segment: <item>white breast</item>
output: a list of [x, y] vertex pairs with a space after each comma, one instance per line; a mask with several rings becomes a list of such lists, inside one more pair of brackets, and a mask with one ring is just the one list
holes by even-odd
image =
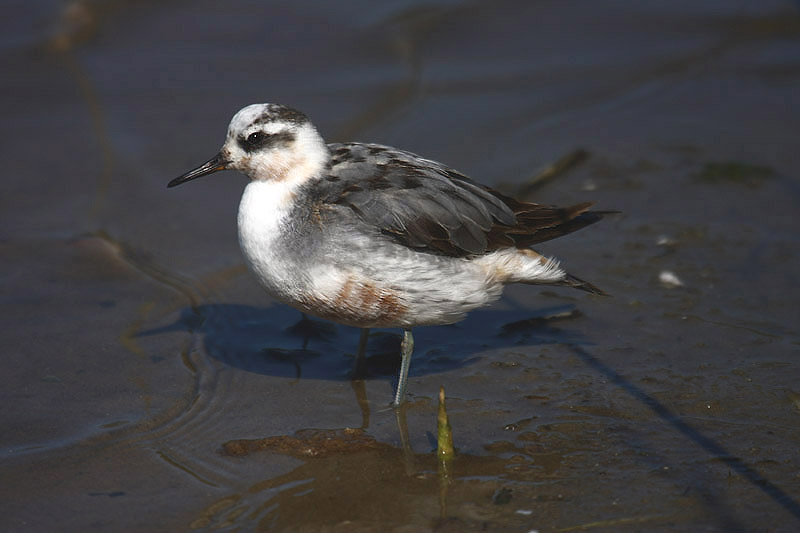
[[283, 181], [252, 181], [246, 187], [240, 202], [238, 218], [238, 230], [240, 246], [248, 265], [264, 288], [273, 296], [283, 301], [292, 300], [299, 289], [300, 280], [289, 264], [278, 255], [275, 245], [285, 228], [285, 223], [293, 197], [293, 187]]

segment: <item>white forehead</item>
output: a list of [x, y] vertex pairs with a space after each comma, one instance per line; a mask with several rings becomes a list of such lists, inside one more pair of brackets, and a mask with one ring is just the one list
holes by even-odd
[[232, 119], [228, 128], [228, 137], [235, 137], [241, 134], [246, 134], [252, 131], [259, 130], [269, 133], [274, 133], [294, 127], [298, 125], [297, 118], [291, 114], [296, 113], [305, 119], [301, 114], [283, 106], [276, 104], [263, 103], [248, 105], [237, 112]]
[[252, 104], [243, 108], [236, 113], [232, 119], [228, 128], [229, 132], [241, 132], [253, 125], [255, 121], [268, 112], [269, 108], [269, 104]]

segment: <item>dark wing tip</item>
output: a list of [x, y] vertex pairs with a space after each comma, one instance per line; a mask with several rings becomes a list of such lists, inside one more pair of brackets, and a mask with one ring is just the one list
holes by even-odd
[[611, 295], [594, 285], [570, 274], [567, 274], [561, 284], [570, 287], [582, 290], [593, 294], [610, 297]]

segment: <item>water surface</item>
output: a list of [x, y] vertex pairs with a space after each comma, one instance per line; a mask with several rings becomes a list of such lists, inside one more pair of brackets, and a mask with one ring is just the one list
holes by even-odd
[[[796, 531], [800, 519], [798, 308], [800, 165], [797, 154], [800, 18], [796, 2], [530, 2], [248, 3], [144, 3], [87, 1], [16, 6], [2, 40], [4, 189], [0, 213], [3, 347], [0, 530], [169, 531], [196, 529], [303, 531], [572, 531]], [[374, 331], [358, 381], [351, 379], [359, 331], [318, 321], [302, 322], [300, 313], [269, 300], [245, 270], [236, 240], [235, 209], [246, 179], [230, 171], [169, 191], [166, 182], [216, 153], [231, 115], [246, 103], [281, 102], [305, 110], [329, 141], [364, 140], [398, 146], [450, 164], [480, 181], [539, 202], [563, 204], [589, 200], [623, 213], [540, 249], [614, 296], [604, 299], [570, 290], [509, 286], [502, 301], [454, 326], [418, 329], [406, 410], [389, 410], [399, 358], [398, 331]], [[441, 477], [435, 457], [436, 396], [444, 384], [457, 454], [448, 478]], [[567, 161], [543, 183], [531, 181], [557, 161]]]

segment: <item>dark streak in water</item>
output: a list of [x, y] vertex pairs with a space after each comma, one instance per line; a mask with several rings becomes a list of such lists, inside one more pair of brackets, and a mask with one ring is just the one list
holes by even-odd
[[189, 469], [175, 459], [171, 457], [165, 452], [161, 450], [157, 450], [157, 455], [169, 464], [184, 472], [188, 474], [202, 483], [216, 488], [220, 486], [213, 482], [202, 477], [195, 472]]
[[800, 503], [794, 499], [782, 489], [765, 478], [756, 470], [734, 455], [721, 445], [684, 421], [680, 416], [674, 413], [665, 405], [629, 381], [615, 370], [605, 364], [582, 347], [575, 345], [568, 345], [572, 352], [582, 359], [588, 366], [592, 367], [653, 411], [660, 417], [700, 447], [736, 472], [797, 518], [800, 519]]

